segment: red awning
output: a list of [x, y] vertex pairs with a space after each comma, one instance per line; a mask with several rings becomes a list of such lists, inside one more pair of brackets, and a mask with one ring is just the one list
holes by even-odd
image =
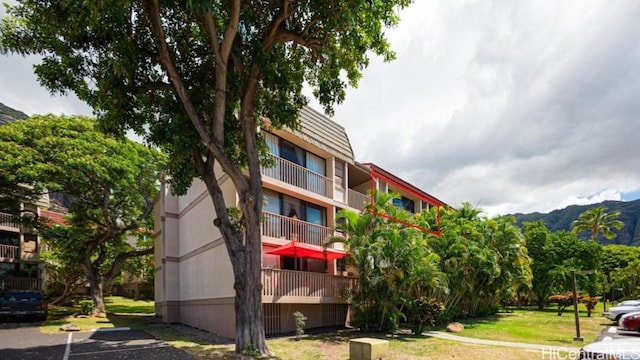
[[343, 251], [330, 248], [325, 248], [296, 241], [292, 241], [265, 253], [269, 254], [299, 258], [311, 258], [329, 261], [342, 258], [350, 255]]

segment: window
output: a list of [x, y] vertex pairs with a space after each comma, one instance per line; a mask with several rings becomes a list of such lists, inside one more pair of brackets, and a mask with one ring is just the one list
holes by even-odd
[[279, 156], [280, 152], [279, 150], [278, 137], [268, 132], [262, 132], [262, 134], [264, 138], [266, 143], [270, 150], [270, 153], [276, 156]]
[[345, 166], [344, 162], [335, 160], [335, 182], [337, 186], [344, 189], [345, 187]]
[[393, 204], [398, 207], [408, 211], [412, 213], [416, 212], [415, 211], [414, 201], [403, 196], [399, 198], [394, 198], [392, 201]]
[[0, 244], [5, 245], [15, 246], [19, 246], [20, 242], [19, 234], [17, 233], [0, 231]]
[[319, 225], [326, 226], [325, 209], [315, 205], [307, 204], [306, 209], [306, 221], [314, 224]]
[[306, 158], [305, 157], [304, 150], [285, 140], [280, 140], [280, 149], [281, 157], [296, 164], [304, 167], [306, 166], [305, 162]]
[[267, 189], [263, 189], [263, 194], [265, 201], [265, 203], [262, 210], [276, 214], [281, 214], [281, 210], [282, 206], [279, 194], [272, 190]]
[[325, 159], [322, 158], [312, 153], [308, 152], [306, 154], [306, 159], [307, 169], [324, 176], [326, 174]]

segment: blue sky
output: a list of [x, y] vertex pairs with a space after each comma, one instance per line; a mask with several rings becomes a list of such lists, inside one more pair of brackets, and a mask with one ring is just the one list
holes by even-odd
[[622, 199], [620, 200], [627, 201], [631, 201], [640, 199], [640, 190], [638, 190], [636, 191], [627, 193], [623, 193], [622, 195]]

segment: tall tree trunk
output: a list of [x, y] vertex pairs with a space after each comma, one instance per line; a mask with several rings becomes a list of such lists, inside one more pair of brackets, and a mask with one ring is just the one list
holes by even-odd
[[98, 277], [98, 281], [94, 284], [91, 285], [91, 299], [96, 306], [93, 310], [93, 314], [97, 316], [103, 317], [107, 317], [107, 310], [104, 304], [104, 283], [101, 277]]
[[[230, 219], [223, 195], [212, 168], [213, 161], [205, 163], [200, 155], [196, 153], [196, 166], [206, 185], [218, 216], [214, 221], [214, 225], [219, 228], [223, 236], [233, 270], [235, 295], [236, 345], [236, 353], [247, 351], [263, 356], [271, 354], [267, 347], [264, 328], [262, 305], [261, 258], [261, 224], [262, 202], [255, 199], [262, 199], [262, 193], [260, 177], [248, 187], [237, 189], [240, 200], [239, 207], [242, 211], [242, 219]], [[233, 225], [233, 221], [242, 221], [243, 225], [240, 231]]]
[[235, 283], [235, 309], [236, 331], [236, 352], [241, 352], [247, 350], [252, 350], [259, 351], [261, 355], [268, 353], [264, 331], [262, 304], [261, 259], [260, 239], [259, 228], [257, 234], [249, 235], [250, 231], [247, 228], [247, 240], [244, 259], [232, 258]]
[[[236, 352], [253, 349], [261, 355], [270, 355], [266, 342], [263, 319], [261, 269], [262, 265], [261, 240], [261, 218], [262, 202], [254, 199], [262, 199], [262, 192], [259, 184], [248, 192], [241, 196], [243, 200], [241, 202], [245, 227], [245, 242], [243, 247], [244, 253], [241, 257], [236, 256], [233, 262], [236, 295], [235, 299], [236, 321]], [[251, 182], [250, 186], [255, 184]]]
[[544, 309], [545, 301], [545, 297], [540, 294], [538, 294], [537, 297], [537, 302], [538, 310], [542, 310]]
[[100, 276], [99, 269], [98, 271], [99, 266], [93, 263], [88, 258], [84, 260], [82, 265], [84, 272], [90, 287], [90, 296], [93, 301], [95, 306], [93, 312], [94, 315], [101, 316], [106, 316], [106, 312], [104, 300], [103, 285], [104, 287], [104, 279]]
[[102, 317], [106, 317], [106, 309], [104, 299], [104, 282], [102, 277], [98, 274], [92, 274], [88, 279], [90, 286], [90, 296], [94, 303], [95, 307], [93, 311], [93, 315]]

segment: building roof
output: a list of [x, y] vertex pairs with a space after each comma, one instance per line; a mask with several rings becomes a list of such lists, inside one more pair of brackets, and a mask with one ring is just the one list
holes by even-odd
[[303, 107], [300, 112], [300, 130], [293, 132], [302, 139], [328, 152], [341, 159], [343, 159], [354, 165], [355, 160], [349, 139], [343, 126], [338, 124], [326, 116], [308, 107]]
[[53, 224], [63, 224], [66, 222], [64, 218], [65, 214], [57, 212], [46, 210], [40, 210], [40, 216], [47, 218]]
[[426, 200], [434, 205], [440, 205], [449, 208], [450, 206], [444, 202], [422, 190], [408, 182], [391, 173], [372, 163], [358, 163], [362, 166], [371, 170], [372, 172], [380, 175], [401, 187], [419, 197], [423, 200]]

